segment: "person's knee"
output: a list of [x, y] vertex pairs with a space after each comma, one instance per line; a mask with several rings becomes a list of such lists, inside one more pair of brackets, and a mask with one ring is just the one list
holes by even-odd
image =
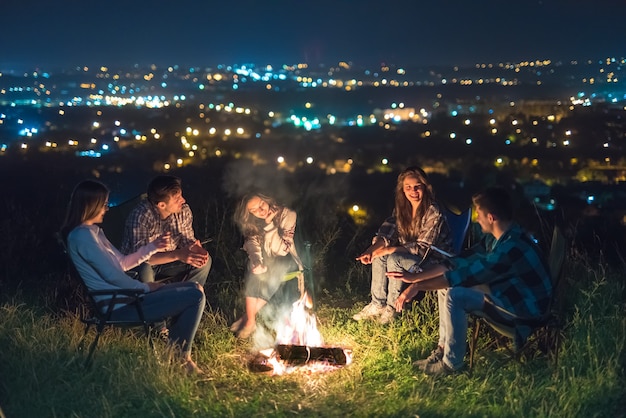
[[145, 262], [131, 270], [136, 273], [136, 279], [144, 283], [154, 282], [155, 280], [153, 267], [149, 263]]
[[387, 264], [390, 265], [398, 265], [400, 261], [401, 259], [402, 261], [403, 255], [400, 253], [392, 253], [387, 256]]
[[208, 258], [206, 263], [203, 267], [207, 272], [207, 274], [210, 270], [212, 265], [212, 258], [210, 254], [208, 254]]
[[462, 309], [469, 312], [481, 309], [484, 303], [484, 296], [481, 292], [477, 292], [471, 289], [460, 287], [452, 287], [447, 289], [444, 296], [447, 305], [449, 309], [456, 309], [454, 308]]
[[210, 270], [212, 266], [212, 258], [209, 254], [207, 261], [204, 266], [203, 266], [199, 269], [200, 271], [200, 275], [206, 280], [207, 276], [208, 277]]
[[411, 254], [405, 253], [397, 252], [399, 253], [393, 253], [387, 256], [386, 266], [387, 264], [387, 271], [394, 271], [409, 270], [413, 266], [419, 263], [417, 259], [416, 261]]
[[198, 304], [202, 307], [204, 307], [204, 305], [206, 298], [203, 286], [198, 283], [194, 283], [194, 286], [189, 289], [192, 291], [194, 303]]
[[381, 256], [372, 259], [372, 265], [385, 266], [387, 263], [387, 258], [390, 256]]

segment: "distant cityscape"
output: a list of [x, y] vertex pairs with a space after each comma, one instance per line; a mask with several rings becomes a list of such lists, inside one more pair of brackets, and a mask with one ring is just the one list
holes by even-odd
[[252, 64], [224, 65], [203, 68], [159, 67], [118, 69], [108, 68], [72, 68], [55, 71], [40, 69], [18, 74], [11, 71], [0, 72], [0, 162], [59, 155], [77, 157], [77, 161], [106, 160], [105, 169], [122, 173], [133, 158], [142, 159], [153, 172], [168, 172], [187, 166], [199, 166], [214, 158], [244, 159], [256, 166], [274, 166], [280, 170], [316, 169], [330, 176], [358, 169], [368, 173], [384, 173], [412, 163], [421, 164], [428, 172], [462, 180], [470, 166], [477, 164], [513, 172], [531, 200], [543, 210], [552, 210], [558, 205], [552, 187], [566, 187], [585, 204], [618, 210], [622, 224], [626, 224], [626, 153], [626, 58], [607, 58], [601, 61], [553, 62], [545, 59], [518, 63], [483, 63], [468, 67], [407, 68], [390, 64], [371, 69], [357, 68], [347, 61], [328, 67], [294, 64], [277, 68]]

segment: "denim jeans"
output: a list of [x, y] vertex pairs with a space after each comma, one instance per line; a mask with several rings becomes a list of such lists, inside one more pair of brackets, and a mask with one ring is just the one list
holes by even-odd
[[395, 271], [408, 270], [422, 261], [423, 257], [406, 252], [398, 252], [388, 255], [375, 258], [372, 262], [372, 274], [371, 291], [372, 303], [380, 307], [390, 306], [395, 309], [395, 303], [401, 292], [405, 286], [403, 282], [399, 280], [389, 280], [385, 273], [388, 271]]
[[[169, 283], [155, 291], [145, 293], [141, 304], [146, 321], [150, 323], [162, 322], [166, 319], [171, 318], [169, 333], [170, 344], [180, 347], [183, 357], [191, 352], [191, 346], [203, 313], [205, 305], [205, 296], [203, 291], [198, 288], [198, 284], [191, 282]], [[125, 306], [113, 311], [110, 319], [119, 320], [131, 320], [140, 319], [134, 306]]]
[[197, 283], [204, 287], [212, 264], [212, 258], [209, 256], [207, 263], [200, 269], [179, 261], [158, 265], [151, 265], [146, 262], [131, 270], [138, 273], [138, 279], [144, 283], [158, 281], [172, 278], [178, 281], [184, 280]]
[[[474, 287], [470, 288], [460, 287], [453, 287], [451, 288], [438, 290], [439, 317], [440, 327], [439, 346], [444, 347], [444, 355], [443, 360], [446, 365], [454, 370], [458, 370], [463, 366], [464, 358], [466, 352], [467, 324], [467, 314], [471, 313], [481, 316], [484, 304], [484, 298], [487, 290], [483, 287]], [[497, 299], [490, 295], [490, 299], [497, 305], [501, 305]]]

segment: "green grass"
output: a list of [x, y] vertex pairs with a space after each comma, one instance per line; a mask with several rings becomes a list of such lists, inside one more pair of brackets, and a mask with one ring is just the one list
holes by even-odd
[[623, 277], [619, 274], [595, 271], [569, 262], [567, 292], [567, 323], [564, 340], [556, 368], [553, 359], [541, 355], [512, 361], [505, 350], [487, 350], [483, 340], [472, 373], [466, 370], [458, 375], [433, 378], [413, 369], [410, 362], [428, 355], [437, 340], [437, 315], [434, 295], [429, 295], [391, 326], [354, 322], [350, 316], [366, 303], [362, 296], [330, 294], [320, 295], [317, 311], [319, 326], [327, 344], [350, 347], [354, 354], [353, 364], [330, 373], [275, 376], [251, 372], [247, 366], [252, 346], [234, 338], [228, 330], [226, 314], [207, 308], [195, 341], [194, 356], [207, 374], [199, 378], [187, 376], [177, 364], [171, 364], [166, 346], [157, 341], [156, 353], [150, 350], [145, 338], [128, 330], [107, 330], [101, 339], [91, 369], [83, 368], [84, 353], [76, 351], [83, 329], [78, 317], [71, 313], [60, 317], [45, 306], [25, 304], [16, 296], [0, 303], [0, 404], [7, 418], [20, 417], [223, 417], [301, 416], [426, 417], [604, 417], [624, 416], [624, 352], [626, 333]]

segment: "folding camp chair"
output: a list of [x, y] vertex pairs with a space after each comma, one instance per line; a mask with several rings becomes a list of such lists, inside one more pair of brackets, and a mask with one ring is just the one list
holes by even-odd
[[[512, 354], [514, 358], [518, 359], [534, 350], [538, 349], [554, 356], [555, 367], [558, 363], [558, 356], [562, 332], [561, 327], [560, 287], [563, 281], [561, 275], [566, 253], [566, 241], [559, 227], [555, 226], [553, 232], [548, 263], [550, 270], [553, 292], [549, 307], [542, 317], [535, 319], [512, 319], [510, 314], [492, 303], [488, 296], [485, 297], [484, 311], [478, 316], [474, 316], [474, 328], [469, 341], [469, 367], [472, 371], [481, 322], [487, 323], [491, 329], [496, 331], [498, 335], [492, 336], [492, 342], [497, 342], [499, 334], [514, 342], [513, 351], [506, 347]], [[533, 330], [530, 336], [524, 341], [517, 338], [515, 331], [518, 326], [527, 326]]]
[[[151, 349], [154, 350], [154, 346], [152, 338], [152, 324], [146, 321], [141, 303], [143, 296], [142, 290], [125, 289], [94, 291], [89, 290], [80, 276], [69, 256], [66, 245], [60, 234], [56, 234], [56, 238], [67, 257], [69, 274], [73, 278], [75, 282], [80, 283], [87, 300], [88, 306], [82, 310], [80, 319], [85, 325], [85, 329], [82, 337], [78, 345], [78, 350], [83, 351], [87, 335], [91, 327], [94, 326], [96, 331], [94, 339], [90, 345], [84, 364], [86, 368], [90, 367], [92, 363], [94, 353], [101, 335], [107, 326], [114, 326], [127, 328], [134, 327], [142, 327], [147, 337]], [[137, 312], [138, 320], [115, 320], [111, 319], [113, 309], [118, 303], [122, 303], [133, 306]], [[110, 296], [110, 299], [97, 301], [99, 296]]]
[[453, 246], [453, 250], [455, 254], [459, 254], [462, 250], [467, 239], [467, 234], [470, 224], [472, 211], [471, 207], [458, 214], [452, 211], [447, 207], [443, 205], [442, 210], [452, 234]]

